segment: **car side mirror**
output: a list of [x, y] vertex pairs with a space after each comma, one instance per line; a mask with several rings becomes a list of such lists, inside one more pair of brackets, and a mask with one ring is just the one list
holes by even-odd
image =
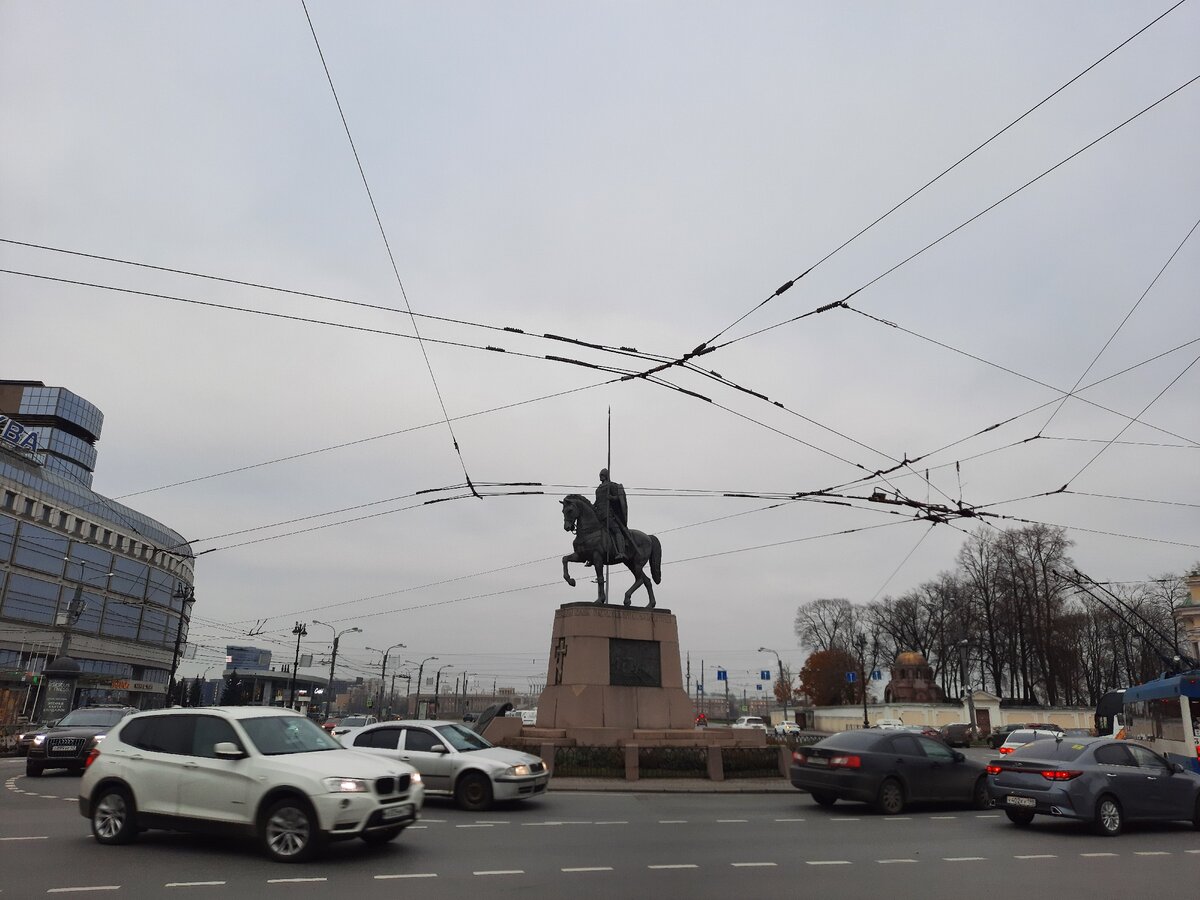
[[248, 755], [235, 742], [225, 742], [219, 742], [214, 745], [213, 750], [215, 757], [222, 759], [234, 760], [244, 758]]
[[1171, 772], [1174, 774], [1182, 773], [1185, 771], [1183, 766], [1178, 763], [1173, 763], [1171, 766]]
[[429, 752], [441, 754], [444, 754], [448, 752], [445, 746], [438, 744], [431, 747]]
[[965, 755], [958, 751], [954, 751], [953, 758], [955, 763], [962, 763], [965, 759]]

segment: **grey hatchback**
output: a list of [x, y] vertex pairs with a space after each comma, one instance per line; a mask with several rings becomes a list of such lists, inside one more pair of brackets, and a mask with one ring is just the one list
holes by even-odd
[[1003, 809], [1011, 822], [1020, 827], [1028, 826], [1038, 814], [1089, 821], [1100, 835], [1119, 836], [1127, 821], [1188, 821], [1200, 829], [1200, 775], [1171, 762], [1139, 743], [1108, 738], [1062, 737], [1032, 741], [1004, 758], [993, 760], [987, 767], [990, 804]]

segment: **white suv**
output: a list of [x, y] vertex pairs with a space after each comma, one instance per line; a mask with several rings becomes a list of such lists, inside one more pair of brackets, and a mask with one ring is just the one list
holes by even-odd
[[421, 776], [411, 765], [348, 751], [304, 715], [274, 706], [159, 710], [129, 716], [90, 754], [79, 788], [79, 812], [91, 821], [92, 832], [99, 844], [127, 844], [144, 828], [238, 833], [258, 838], [267, 854], [278, 861], [295, 862], [311, 857], [326, 841], [358, 837], [370, 844], [384, 844], [416, 821], [425, 797]]

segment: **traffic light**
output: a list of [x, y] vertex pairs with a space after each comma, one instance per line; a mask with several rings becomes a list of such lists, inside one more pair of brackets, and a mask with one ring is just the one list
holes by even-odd
[[36, 673], [26, 672], [22, 680], [26, 683], [36, 686], [40, 684], [41, 677], [42, 677], [40, 673]]

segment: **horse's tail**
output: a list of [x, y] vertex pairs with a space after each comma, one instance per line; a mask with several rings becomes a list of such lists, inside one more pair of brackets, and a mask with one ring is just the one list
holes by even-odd
[[661, 565], [662, 553], [661, 544], [658, 538], [654, 535], [650, 535], [651, 547], [650, 561], [652, 578], [655, 584], [661, 583]]

